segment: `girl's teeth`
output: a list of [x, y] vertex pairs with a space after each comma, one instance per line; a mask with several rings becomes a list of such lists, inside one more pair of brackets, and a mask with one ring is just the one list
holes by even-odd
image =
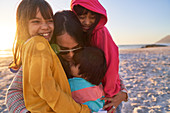
[[48, 36], [48, 33], [44, 33], [46, 34], [40, 34], [43, 36]]
[[48, 34], [43, 34], [43, 36], [48, 36]]

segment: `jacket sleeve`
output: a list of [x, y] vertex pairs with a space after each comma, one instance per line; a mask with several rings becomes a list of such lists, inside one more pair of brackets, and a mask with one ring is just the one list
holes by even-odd
[[24, 101], [23, 94], [22, 79], [22, 68], [19, 69], [19, 70], [14, 77], [14, 78], [9, 87], [7, 91], [6, 100], [6, 104], [7, 108], [10, 113], [26, 113], [28, 111], [25, 106]]
[[[24, 79], [27, 79], [30, 85], [39, 97], [45, 101], [53, 110], [54, 112], [73, 113], [79, 112], [82, 113], [86, 113], [90, 112], [87, 106], [82, 105], [77, 103], [72, 99], [71, 94], [70, 88], [68, 82], [67, 77], [66, 77], [59, 60], [54, 59], [52, 55], [49, 43], [44, 39], [41, 39], [40, 43], [39, 41], [33, 43], [31, 42], [25, 45], [24, 44], [23, 50], [22, 59], [24, 74]], [[34, 107], [39, 106], [38, 102], [35, 102], [36, 105]], [[54, 65], [57, 70], [54, 71]], [[24, 80], [24, 81], [27, 86], [27, 81]], [[55, 60], [57, 61], [52, 61]]]
[[109, 32], [106, 27], [103, 27], [103, 28], [96, 31], [93, 38], [92, 39], [92, 44], [97, 47], [104, 51], [107, 65], [107, 70], [104, 79], [103, 78], [102, 82], [104, 86], [104, 90], [106, 97], [111, 97], [118, 93], [120, 90], [120, 80], [118, 72], [119, 72], [119, 54], [117, 45], [116, 45], [112, 39], [112, 38]]

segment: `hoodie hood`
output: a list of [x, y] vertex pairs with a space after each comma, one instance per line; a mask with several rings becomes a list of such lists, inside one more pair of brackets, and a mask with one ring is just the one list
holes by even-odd
[[72, 11], [75, 12], [73, 8], [75, 5], [79, 5], [84, 7], [85, 8], [89, 10], [97, 13], [101, 15], [100, 21], [99, 22], [95, 28], [94, 31], [101, 28], [106, 24], [107, 20], [107, 14], [105, 8], [100, 4], [98, 0], [72, 0], [71, 2], [71, 6], [70, 6]]

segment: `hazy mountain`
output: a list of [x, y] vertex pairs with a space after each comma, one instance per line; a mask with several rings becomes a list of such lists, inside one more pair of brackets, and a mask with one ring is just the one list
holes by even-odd
[[160, 40], [155, 43], [170, 43], [170, 35], [167, 36]]
[[154, 47], [165, 47], [170, 46], [170, 35], [167, 36], [158, 41], [154, 44], [150, 44], [142, 46], [141, 48], [145, 48]]

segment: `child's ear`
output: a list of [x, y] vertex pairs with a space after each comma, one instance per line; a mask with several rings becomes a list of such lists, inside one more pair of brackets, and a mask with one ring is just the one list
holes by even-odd
[[83, 75], [81, 73], [81, 78], [83, 78], [86, 80], [89, 79], [85, 76], [83, 77]]
[[80, 64], [76, 65], [71, 65], [70, 68], [72, 76], [76, 77], [80, 77], [79, 72], [79, 70]]
[[80, 68], [80, 64], [78, 64], [75, 66], [79, 69]]

